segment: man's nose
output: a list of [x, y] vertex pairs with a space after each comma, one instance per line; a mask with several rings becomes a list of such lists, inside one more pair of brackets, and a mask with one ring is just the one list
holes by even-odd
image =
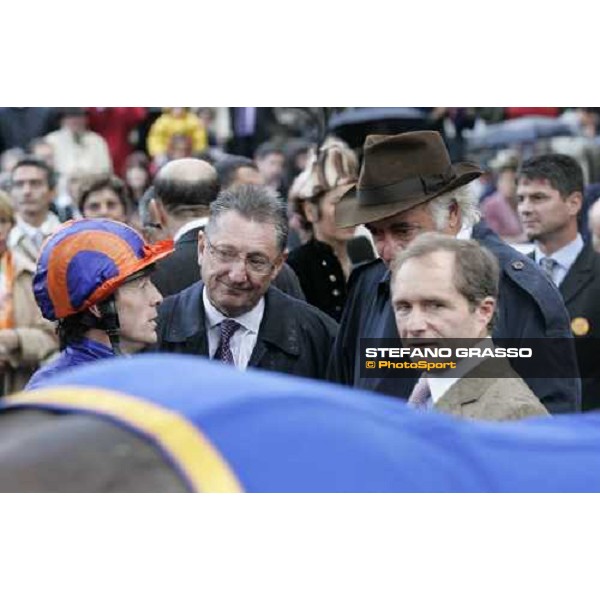
[[531, 204], [525, 197], [518, 202], [517, 207], [517, 212], [520, 214], [530, 214], [531, 212]]
[[391, 263], [399, 249], [400, 249], [395, 241], [393, 240], [391, 235], [386, 234], [384, 238], [377, 246], [378, 251], [383, 261], [387, 264]]
[[150, 282], [151, 288], [151, 305], [153, 306], [157, 306], [161, 304], [163, 300], [163, 296], [160, 292], [152, 282]]
[[248, 278], [246, 264], [245, 259], [239, 258], [230, 265], [229, 273], [229, 277], [232, 281], [239, 282], [245, 282]]
[[427, 330], [427, 324], [425, 314], [418, 308], [413, 308], [406, 319], [405, 328], [410, 337], [422, 337]]

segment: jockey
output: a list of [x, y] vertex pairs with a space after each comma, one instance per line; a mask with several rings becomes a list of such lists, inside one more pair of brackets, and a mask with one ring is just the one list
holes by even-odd
[[156, 328], [157, 308], [163, 298], [149, 279], [149, 272], [155, 262], [173, 252], [173, 244], [169, 240], [148, 246], [136, 231], [127, 225], [106, 219], [84, 219], [68, 222], [49, 238], [42, 249], [33, 283], [36, 301], [46, 319], [58, 322], [61, 352], [57, 359], [38, 370], [29, 381], [26, 390], [45, 385], [46, 380], [59, 371], [97, 359], [136, 352], [156, 342]]

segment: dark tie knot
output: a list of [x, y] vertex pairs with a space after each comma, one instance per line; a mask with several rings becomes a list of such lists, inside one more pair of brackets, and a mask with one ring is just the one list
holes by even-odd
[[225, 319], [220, 323], [221, 343], [228, 343], [231, 338], [235, 332], [239, 329], [240, 325], [239, 323], [232, 319]]

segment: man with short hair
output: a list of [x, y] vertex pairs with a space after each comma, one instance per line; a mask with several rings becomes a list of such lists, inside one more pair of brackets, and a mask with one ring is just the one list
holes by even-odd
[[[154, 196], [149, 205], [150, 221], [161, 227], [161, 233], [175, 241], [175, 253], [159, 264], [152, 276], [153, 282], [165, 297], [173, 295], [194, 284], [200, 280], [201, 275], [198, 263], [197, 245], [199, 236], [208, 221], [209, 207], [217, 197], [220, 187], [217, 171], [208, 162], [193, 158], [185, 158], [168, 162], [158, 173], [154, 181]], [[285, 265], [274, 284], [286, 293], [298, 298], [304, 299], [298, 280], [289, 266]]]
[[278, 197], [266, 187], [236, 186], [222, 192], [210, 208], [210, 216], [205, 231], [199, 234], [198, 252], [202, 273], [202, 281], [165, 300], [160, 310], [159, 347], [161, 351], [208, 356], [243, 370], [250, 367], [321, 379], [325, 377], [327, 360], [337, 329], [335, 321], [314, 307], [292, 298], [270, 285], [284, 265], [288, 227], [286, 211]]
[[[361, 361], [360, 340], [366, 338], [397, 338], [389, 291], [389, 266], [395, 255], [423, 232], [436, 231], [454, 236], [471, 237], [493, 252], [501, 266], [498, 318], [493, 337], [518, 339], [533, 338], [571, 338], [567, 313], [560, 295], [534, 263], [503, 242], [484, 224], [478, 223], [477, 201], [468, 185], [482, 173], [474, 163], [452, 164], [442, 138], [437, 132], [423, 131], [390, 136], [372, 135], [367, 137], [364, 147], [364, 161], [356, 191], [350, 192], [336, 205], [336, 222], [341, 228], [365, 223], [370, 230], [381, 258], [354, 271], [349, 284], [350, 290], [331, 359], [329, 373], [331, 380], [404, 398], [408, 397], [417, 380], [371, 377], [360, 377]], [[531, 389], [551, 412], [570, 412], [580, 409], [581, 395], [579, 378], [570, 375], [578, 372], [574, 347], [573, 351], [548, 366], [549, 373], [566, 375], [544, 378], [524, 378]]]
[[221, 186], [221, 189], [226, 189], [234, 185], [244, 184], [259, 185], [263, 184], [264, 180], [258, 169], [256, 163], [250, 159], [243, 156], [229, 155], [218, 161], [215, 165]]
[[54, 196], [55, 179], [52, 169], [42, 160], [32, 157], [25, 157], [18, 161], [12, 171], [11, 178], [11, 195], [17, 215], [15, 227], [11, 230], [8, 242], [9, 248], [18, 248], [32, 261], [37, 261], [41, 247], [46, 238], [54, 232], [60, 225], [59, 219], [49, 210]]
[[[499, 265], [492, 253], [472, 240], [461, 240], [435, 233], [426, 233], [419, 237], [397, 256], [391, 267], [391, 299], [399, 335], [407, 348], [421, 348], [428, 344], [452, 344], [451, 340], [471, 340], [481, 348], [492, 346], [490, 336], [498, 295]], [[420, 409], [433, 410], [468, 418], [502, 421], [547, 414], [546, 410], [505, 358], [478, 358], [458, 359], [456, 367], [434, 375], [422, 374], [409, 399], [409, 403]]]
[[[578, 162], [570, 156], [559, 154], [546, 154], [527, 160], [521, 167], [518, 177], [517, 195], [519, 215], [526, 235], [536, 245], [532, 257], [558, 288], [563, 298], [571, 319], [571, 330], [576, 340], [600, 339], [600, 258], [590, 243], [585, 243], [577, 228], [583, 202], [584, 184], [583, 172]], [[600, 377], [582, 377], [583, 410], [600, 409]], [[586, 349], [583, 341], [578, 347], [578, 356], [583, 376]]]
[[271, 142], [265, 142], [255, 150], [254, 158], [259, 172], [264, 180], [264, 184], [275, 191], [280, 191], [283, 181], [285, 165], [285, 155], [281, 147]]

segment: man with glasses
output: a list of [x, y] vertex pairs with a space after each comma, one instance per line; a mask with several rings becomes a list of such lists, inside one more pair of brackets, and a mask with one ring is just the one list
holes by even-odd
[[335, 321], [314, 307], [292, 298], [270, 285], [282, 268], [285, 260], [288, 225], [285, 207], [276, 194], [264, 187], [245, 184], [224, 190], [210, 206], [210, 215], [205, 230], [199, 235], [198, 252], [203, 280], [164, 301], [159, 312], [159, 346], [161, 351], [208, 356], [242, 370], [253, 367], [319, 379], [324, 378], [329, 355], [337, 330]]
[[[572, 338], [565, 306], [557, 290], [532, 261], [503, 242], [483, 223], [479, 223], [478, 202], [468, 184], [482, 174], [479, 166], [467, 162], [452, 164], [441, 136], [431, 130], [390, 136], [369, 135], [364, 146], [364, 162], [356, 189], [348, 192], [336, 206], [336, 223], [340, 228], [365, 224], [372, 234], [380, 259], [354, 270], [349, 283], [349, 293], [330, 363], [328, 378], [337, 382], [408, 399], [417, 379], [403, 378], [361, 377], [360, 366], [364, 359], [360, 350], [360, 339], [372, 338], [398, 340], [390, 298], [390, 265], [397, 253], [423, 232], [435, 231], [456, 237], [477, 240], [497, 257], [501, 269], [497, 317], [492, 337], [519, 340], [539, 338]], [[531, 378], [525, 373], [519, 373], [550, 412], [573, 412], [581, 409], [581, 389], [574, 346], [566, 353], [548, 358], [548, 378]]]
[[[176, 294], [200, 280], [200, 273], [197, 257], [197, 248], [198, 236], [203, 230], [208, 220], [209, 206], [216, 199], [220, 189], [228, 187], [219, 180], [218, 172], [208, 162], [194, 158], [184, 158], [171, 161], [161, 168], [155, 179], [150, 198], [145, 198], [141, 203], [144, 207], [144, 219], [147, 224], [155, 225], [152, 229], [153, 237], [159, 234], [173, 239], [175, 246], [175, 252], [165, 260], [160, 262], [152, 275], [153, 282], [164, 297]], [[285, 264], [272, 284], [291, 296], [304, 300], [304, 296], [297, 277], [291, 267]]]

